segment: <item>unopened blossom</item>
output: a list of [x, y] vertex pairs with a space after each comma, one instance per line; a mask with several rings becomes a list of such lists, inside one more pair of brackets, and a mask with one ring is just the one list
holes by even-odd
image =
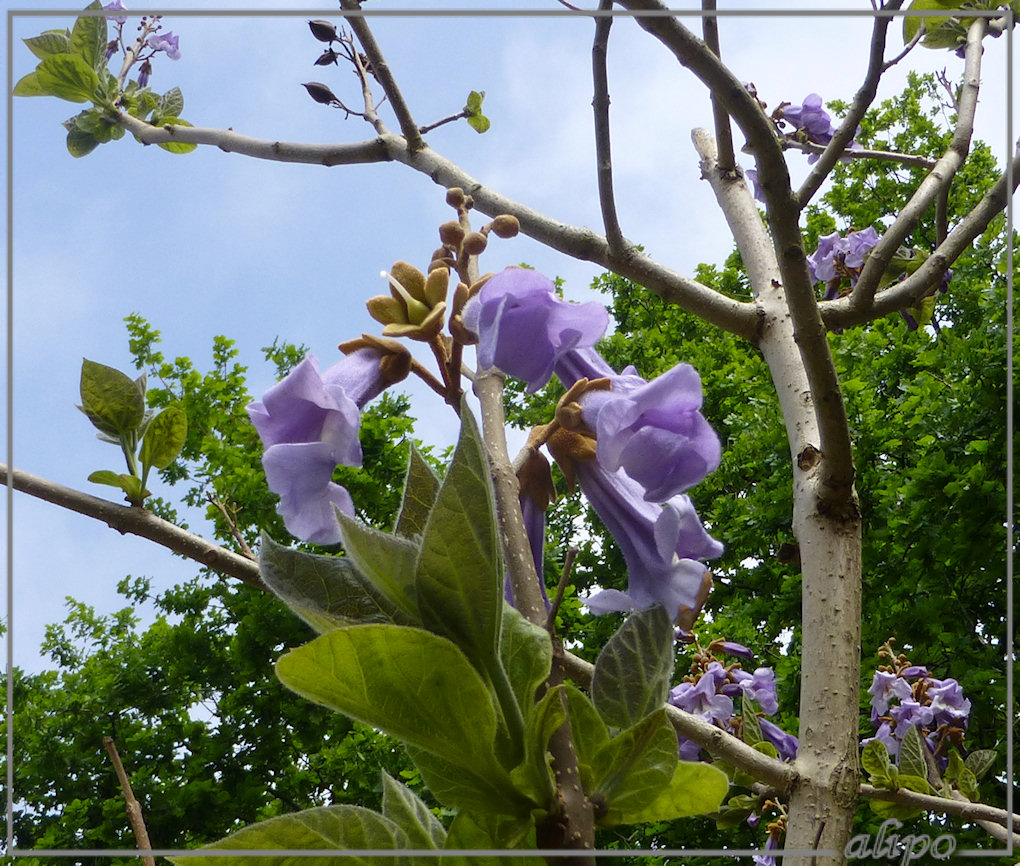
[[264, 445], [263, 463], [269, 487], [281, 499], [278, 509], [289, 531], [297, 538], [319, 544], [339, 543], [340, 535], [333, 507], [353, 516], [354, 506], [346, 490], [332, 482], [333, 471], [338, 465], [357, 466], [361, 464], [362, 452], [359, 440], [360, 408], [389, 384], [382, 372], [383, 351], [366, 348], [354, 352], [321, 373], [315, 355], [309, 355], [282, 380], [267, 391], [262, 400], [250, 403], [246, 409]]
[[662, 605], [674, 622], [682, 609], [696, 607], [707, 567], [697, 560], [718, 557], [724, 547], [709, 535], [701, 523], [689, 498], [681, 494], [660, 505], [645, 501], [643, 487], [620, 470], [610, 472], [594, 461], [581, 461], [574, 468], [583, 492], [609, 530], [622, 552], [628, 568], [628, 588], [626, 592], [612, 589], [604, 590], [587, 599], [586, 604], [593, 613], [641, 610], [657, 603]]
[[588, 390], [579, 400], [585, 424], [596, 433], [598, 460], [608, 470], [622, 469], [645, 488], [644, 498], [651, 502], [663, 502], [691, 487], [717, 468], [721, 457], [721, 446], [718, 436], [701, 413], [702, 395], [700, 376], [691, 365], [680, 363], [649, 382], [638, 376], [631, 366], [620, 375], [611, 370], [594, 349], [586, 348], [564, 353], [555, 366], [556, 374], [568, 388], [581, 378], [611, 378], [611, 390]]
[[608, 313], [599, 303], [572, 304], [557, 298], [553, 282], [536, 271], [520, 268], [508, 268], [489, 279], [464, 308], [462, 317], [465, 327], [479, 338], [478, 354], [481, 367], [495, 367], [526, 382], [530, 393], [547, 384], [559, 356], [572, 349], [593, 346], [608, 326]]
[[179, 60], [181, 55], [179, 48], [179, 37], [170, 31], [152, 34], [147, 41], [147, 45], [156, 52], [164, 51], [171, 60]]
[[[755, 855], [753, 858], [753, 866], [777, 866], [777, 861], [775, 857], [768, 855]], [[770, 833], [764, 847], [764, 851], [769, 851], [778, 850], [779, 845], [776, 837]]]
[[779, 726], [767, 719], [759, 717], [758, 722], [763, 736], [775, 746], [781, 758], [785, 760], [791, 761], [796, 757], [799, 744], [797, 737], [782, 730]]

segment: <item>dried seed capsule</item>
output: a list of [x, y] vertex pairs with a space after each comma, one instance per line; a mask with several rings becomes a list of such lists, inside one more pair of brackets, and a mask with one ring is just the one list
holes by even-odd
[[328, 21], [321, 20], [308, 20], [308, 25], [314, 37], [319, 41], [331, 43], [339, 40], [335, 25]]

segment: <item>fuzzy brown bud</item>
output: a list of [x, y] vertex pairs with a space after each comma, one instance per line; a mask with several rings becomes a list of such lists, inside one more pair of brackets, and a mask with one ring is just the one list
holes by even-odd
[[441, 242], [447, 247], [454, 249], [460, 248], [459, 247], [465, 236], [464, 229], [457, 220], [452, 220], [439, 225], [439, 234]]
[[480, 232], [473, 231], [465, 235], [462, 246], [463, 252], [469, 255], [480, 255], [485, 249], [487, 245], [487, 238]]
[[492, 231], [499, 237], [505, 239], [512, 238], [518, 235], [520, 230], [520, 224], [518, 219], [514, 216], [507, 214], [501, 214], [494, 219], [491, 224]]
[[463, 205], [465, 199], [465, 195], [462, 189], [458, 187], [454, 187], [447, 190], [446, 202], [450, 207], [459, 208]]

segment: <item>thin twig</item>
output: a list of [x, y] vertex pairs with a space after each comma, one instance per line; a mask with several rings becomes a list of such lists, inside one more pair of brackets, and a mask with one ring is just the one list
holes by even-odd
[[227, 508], [224, 502], [217, 496], [207, 492], [206, 499], [218, 509], [230, 528], [231, 533], [237, 542], [241, 550], [241, 555], [250, 560], [257, 562], [258, 558], [250, 548], [240, 531], [236, 519], [236, 513], [231, 513]]
[[[734, 172], [736, 165], [731, 127], [728, 113], [713, 92], [711, 96], [719, 167], [723, 172]], [[705, 14], [701, 17], [704, 40], [709, 49], [717, 58], [721, 58], [718, 24], [718, 17], [714, 13], [717, 9], [716, 0], [702, 0], [702, 9]]]
[[[857, 92], [845, 117], [825, 149], [796, 194], [799, 207], [803, 209], [811, 200], [855, 136], [858, 125], [875, 98], [879, 82], [884, 71], [884, 56], [888, 29], [892, 20], [890, 15], [874, 17], [868, 68], [863, 82]], [[905, 0], [890, 0], [882, 9], [890, 11], [897, 11]]]
[[554, 598], [546, 619], [545, 629], [551, 636], [555, 636], [555, 621], [564, 597], [566, 586], [568, 585], [574, 562], [578, 553], [578, 548], [571, 546], [566, 550], [563, 566]]
[[[151, 851], [152, 847], [148, 835], [140, 805], [134, 795], [128, 778], [113, 739], [108, 736], [104, 736], [102, 742], [111, 759], [124, 796], [126, 809], [136, 842], [139, 851]], [[155, 858], [144, 854], [141, 858], [143, 866], [155, 866]]]
[[859, 278], [851, 294], [851, 305], [865, 309], [871, 309], [879, 283], [890, 260], [937, 197], [941, 188], [950, 184], [953, 177], [966, 158], [969, 150], [980, 87], [982, 40], [986, 30], [987, 19], [977, 17], [969, 28], [966, 47], [963, 77], [960, 94], [956, 128], [947, 152], [938, 160], [935, 167], [917, 188], [907, 203], [870, 253]]
[[341, 0], [341, 6], [347, 22], [355, 34], [370, 62], [373, 75], [382, 87], [395, 113], [403, 136], [410, 151], [415, 152], [426, 147], [408, 106], [376, 41], [361, 10], [360, 0]]
[[146, 538], [180, 555], [200, 563], [221, 574], [234, 577], [252, 587], [269, 592], [268, 587], [262, 582], [257, 564], [246, 558], [162, 519], [142, 508], [120, 505], [62, 485], [17, 469], [10, 473], [6, 465], [0, 463], [0, 484], [6, 484], [11, 476], [14, 489], [103, 522], [123, 534], [129, 533]]
[[[928, 158], [912, 154], [905, 154], [896, 152], [859, 148], [845, 149], [839, 158], [843, 160], [849, 159], [854, 160], [867, 159], [888, 162], [894, 162], [901, 165], [911, 167], [918, 167], [930, 170], [935, 167], [936, 161]], [[784, 148], [797, 150], [809, 154], [821, 155], [826, 151], [825, 146], [809, 142], [801, 142], [789, 137], [780, 139], [780, 143]]]
[[[619, 223], [614, 194], [609, 117], [610, 98], [608, 88], [607, 59], [609, 33], [613, 22], [612, 15], [604, 15], [595, 18], [595, 32], [592, 50], [593, 80], [594, 90], [593, 102], [598, 191], [606, 237], [611, 255], [621, 253], [626, 245]], [[613, 0], [600, 0], [599, 11], [612, 10]]]
[[465, 109], [457, 113], [446, 117], [429, 124], [419, 127], [419, 133], [423, 135], [439, 127], [467, 117], [469, 112]]

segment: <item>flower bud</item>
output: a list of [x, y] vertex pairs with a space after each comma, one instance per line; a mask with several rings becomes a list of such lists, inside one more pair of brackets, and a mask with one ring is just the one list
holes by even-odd
[[459, 282], [454, 292], [452, 310], [454, 315], [459, 315], [470, 297], [470, 290], [467, 284], [463, 282]]
[[494, 219], [491, 224], [492, 231], [499, 237], [505, 239], [512, 238], [518, 235], [520, 228], [519, 220], [514, 216], [507, 214], [501, 214]]
[[387, 324], [383, 331], [384, 335], [391, 337], [404, 337], [424, 342], [430, 342], [438, 336], [445, 322], [445, 316], [447, 307], [445, 302], [441, 302], [433, 308], [421, 321], [415, 322]]
[[463, 204], [465, 200], [465, 196], [463, 190], [457, 186], [452, 188], [448, 189], [446, 196], [446, 203], [450, 206], [456, 208], [460, 208]]
[[469, 255], [480, 255], [485, 249], [487, 245], [487, 239], [481, 232], [473, 231], [465, 235], [462, 246], [463, 252]]
[[550, 464], [541, 452], [535, 451], [526, 460], [517, 474], [521, 497], [529, 497], [543, 512], [556, 497], [556, 491], [552, 476]]
[[465, 231], [458, 221], [452, 220], [439, 225], [439, 235], [442, 243], [447, 247], [454, 249], [460, 248], [459, 247], [465, 236]]

